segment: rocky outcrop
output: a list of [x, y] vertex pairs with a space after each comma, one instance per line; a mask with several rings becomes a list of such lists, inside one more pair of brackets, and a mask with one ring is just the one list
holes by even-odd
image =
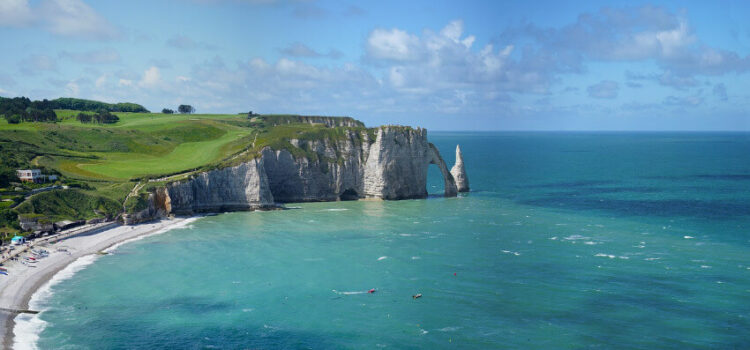
[[445, 196], [456, 196], [456, 189], [453, 179], [435, 146], [427, 141], [425, 129], [398, 128], [383, 127], [378, 130], [376, 142], [371, 145], [369, 154], [364, 171], [364, 193], [366, 197], [386, 199], [398, 199], [423, 198], [427, 196], [426, 184], [428, 164], [437, 164], [444, 178]]
[[146, 208], [130, 213], [124, 213], [122, 216], [122, 221], [127, 225], [131, 225], [152, 220], [158, 217], [165, 216], [168, 212], [159, 212], [156, 205], [155, 196], [154, 192], [148, 194], [147, 204]]
[[187, 179], [170, 183], [149, 193], [148, 208], [123, 217], [126, 223], [133, 223], [168, 214], [191, 214], [199, 212], [209, 212], [262, 209], [275, 207], [275, 203], [348, 200], [363, 198], [376, 198], [389, 200], [423, 198], [427, 196], [426, 183], [429, 164], [436, 164], [444, 178], [445, 196], [456, 196], [458, 189], [454, 177], [448, 169], [437, 148], [427, 141], [427, 130], [395, 126], [379, 127], [374, 138], [365, 130], [355, 128], [345, 129], [341, 133], [312, 140], [300, 138], [288, 140], [290, 147], [283, 149], [263, 148], [257, 158], [232, 167], [204, 172]]
[[470, 190], [469, 186], [469, 182], [464, 165], [461, 150], [459, 145], [457, 145], [456, 150], [456, 159], [455, 163], [450, 172], [454, 178], [455, 182], [458, 192], [467, 192]]

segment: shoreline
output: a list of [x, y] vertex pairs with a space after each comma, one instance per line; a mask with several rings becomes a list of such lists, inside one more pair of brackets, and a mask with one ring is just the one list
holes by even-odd
[[[75, 261], [82, 257], [97, 253], [127, 241], [143, 236], [157, 233], [168, 230], [186, 222], [191, 222], [190, 217], [177, 217], [179, 218], [164, 219], [130, 226], [114, 224], [108, 224], [91, 227], [87, 229], [63, 233], [53, 239], [46, 240], [41, 242], [34, 242], [34, 247], [45, 249], [49, 252], [49, 256], [41, 259], [32, 267], [23, 264], [19, 261], [7, 261], [3, 267], [7, 268], [8, 275], [0, 277], [0, 307], [11, 309], [29, 309], [29, 303], [33, 295], [49, 282], [55, 275]], [[3, 332], [2, 349], [12, 349], [14, 345], [14, 337], [15, 319], [20, 313], [5, 311], [0, 311], [0, 331]], [[18, 257], [28, 255], [28, 253], [19, 253]]]

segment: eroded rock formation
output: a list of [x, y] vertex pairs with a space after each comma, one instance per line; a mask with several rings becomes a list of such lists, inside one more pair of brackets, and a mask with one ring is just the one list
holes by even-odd
[[450, 172], [454, 178], [455, 182], [458, 192], [467, 192], [470, 190], [468, 177], [466, 173], [463, 161], [461, 150], [459, 145], [457, 145], [456, 150], [456, 160], [454, 165]]
[[275, 207], [275, 203], [348, 200], [363, 198], [376, 198], [389, 200], [423, 198], [427, 196], [426, 183], [428, 166], [433, 163], [439, 168], [443, 177], [446, 196], [456, 196], [457, 191], [469, 188], [459, 150], [456, 166], [462, 170], [456, 174], [462, 179], [458, 186], [436, 147], [427, 141], [426, 130], [395, 126], [379, 127], [374, 139], [365, 131], [346, 130], [342, 137], [313, 140], [288, 140], [294, 148], [278, 150], [264, 147], [259, 157], [236, 166], [204, 172], [187, 179], [170, 183], [150, 193], [148, 209], [127, 216], [126, 223], [142, 221], [148, 218], [170, 214], [263, 209]]

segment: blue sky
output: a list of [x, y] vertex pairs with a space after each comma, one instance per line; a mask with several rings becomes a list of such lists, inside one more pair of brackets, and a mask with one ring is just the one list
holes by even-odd
[[254, 0], [95, 0], [1, 0], [0, 13], [0, 96], [27, 96], [33, 99], [76, 97], [113, 102], [137, 102], [154, 111], [189, 103], [202, 113], [233, 113], [245, 111], [353, 116], [369, 125], [398, 124], [421, 126], [433, 130], [750, 130], [750, 55], [750, 1], [684, 1], [662, 2], [613, 1], [515, 1], [385, 1], [369, 2]]

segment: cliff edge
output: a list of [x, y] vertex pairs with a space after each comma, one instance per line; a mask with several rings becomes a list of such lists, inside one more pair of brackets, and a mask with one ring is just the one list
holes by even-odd
[[427, 197], [426, 183], [428, 166], [435, 163], [444, 178], [444, 192], [446, 196], [456, 196], [457, 192], [469, 190], [460, 150], [457, 150], [457, 162], [453, 169], [461, 169], [457, 172], [449, 171], [437, 147], [428, 142], [426, 129], [397, 126], [384, 126], [373, 130], [358, 126], [330, 126], [333, 122], [325, 124], [319, 123], [318, 128], [337, 128], [335, 133], [317, 133], [315, 138], [300, 132], [284, 141], [284, 148], [280, 149], [264, 145], [254, 157], [232, 166], [198, 173], [153, 189], [148, 195], [148, 206], [138, 211], [124, 216], [124, 221], [129, 224], [168, 214], [188, 214], [208, 212], [267, 209], [276, 207], [277, 203], [350, 200], [369, 198], [392, 200], [422, 198]]

